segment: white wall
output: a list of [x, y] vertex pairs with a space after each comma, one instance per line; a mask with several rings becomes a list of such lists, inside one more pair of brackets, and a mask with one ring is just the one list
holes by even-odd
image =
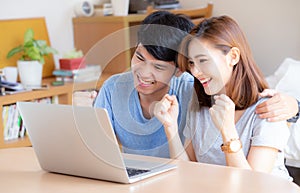
[[[211, 0], [214, 4], [213, 15], [218, 15], [225, 14], [231, 16], [238, 21], [247, 36], [255, 58], [258, 64], [266, 75], [272, 74], [285, 57], [291, 57], [300, 61], [300, 23], [298, 20], [300, 17], [299, 7], [300, 9], [300, 1], [298, 0], [233, 0]], [[51, 45], [60, 51], [61, 55], [65, 52], [74, 48], [73, 37], [72, 18], [74, 15], [73, 11], [74, 5], [83, 0], [0, 0], [0, 19], [22, 18], [31, 17], [39, 17], [44, 16], [46, 19]], [[205, 5], [210, 0], [181, 0], [182, 7], [192, 7]], [[104, 0], [92, 0], [95, 2]], [[58, 56], [55, 59], [57, 65]]]
[[[299, 12], [300, 4], [300, 0], [221, 0], [211, 0], [214, 4], [213, 15], [228, 15], [237, 20], [246, 35], [252, 49], [253, 54], [257, 63], [260, 67], [265, 75], [271, 75], [276, 69], [286, 57], [291, 57], [300, 61], [300, 10]], [[180, 0], [181, 4], [185, 7], [192, 7], [200, 1], [198, 0]], [[201, 6], [206, 4], [210, 0], [201, 0]]]
[[52, 47], [56, 48], [61, 54], [55, 57], [56, 66], [58, 64], [58, 60], [59, 56], [62, 56], [64, 52], [69, 51], [74, 48], [73, 40], [72, 17], [74, 17], [73, 9], [76, 4], [82, 0], [19, 0], [0, 0], [0, 19], [30, 18], [35, 17], [45, 17], [49, 36]]

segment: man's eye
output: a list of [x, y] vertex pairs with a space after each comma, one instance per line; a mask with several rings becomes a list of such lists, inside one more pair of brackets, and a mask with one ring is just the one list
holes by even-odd
[[145, 61], [144, 60], [140, 55], [136, 55], [136, 58], [141, 61]]
[[155, 68], [159, 70], [164, 70], [164, 67], [163, 67], [159, 65], [155, 65]]

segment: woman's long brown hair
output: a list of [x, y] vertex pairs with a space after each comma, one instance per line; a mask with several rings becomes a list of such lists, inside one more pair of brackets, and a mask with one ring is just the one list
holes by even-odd
[[[187, 37], [185, 37], [180, 47], [178, 59], [179, 68], [184, 71], [190, 72], [188, 64], [188, 48], [191, 41], [195, 38], [201, 39], [213, 44], [218, 49], [222, 51], [226, 55], [232, 47], [237, 47], [240, 51], [240, 61], [234, 66], [231, 78], [226, 86], [226, 93], [235, 104], [237, 110], [245, 109], [258, 101], [258, 93], [261, 92], [268, 87], [263, 75], [259, 68], [257, 66], [252, 55], [250, 47], [246, 39], [244, 34], [236, 22], [228, 16], [221, 16], [219, 17], [213, 17], [208, 19], [204, 19], [196, 26], [193, 29]], [[195, 78], [194, 86], [198, 99], [200, 107], [205, 106], [212, 107], [211, 97], [205, 93], [202, 84]]]

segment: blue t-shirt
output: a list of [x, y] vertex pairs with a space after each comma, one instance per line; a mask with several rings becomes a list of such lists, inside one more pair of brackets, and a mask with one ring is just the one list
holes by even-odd
[[[94, 107], [107, 109], [110, 118], [117, 137], [122, 146], [123, 152], [128, 153], [146, 155], [160, 157], [169, 157], [169, 149], [166, 136], [162, 124], [155, 116], [150, 119], [146, 119], [143, 115], [137, 91], [134, 86], [133, 76], [131, 72], [127, 72], [125, 73], [114, 75], [104, 82], [94, 103]], [[168, 94], [172, 95], [176, 95], [179, 105], [179, 117], [178, 115], [179, 132], [182, 142], [184, 142], [183, 130], [186, 122], [186, 115], [188, 104], [193, 92], [193, 78], [189, 73], [184, 73], [179, 77], [173, 77], [170, 82], [170, 88]]]

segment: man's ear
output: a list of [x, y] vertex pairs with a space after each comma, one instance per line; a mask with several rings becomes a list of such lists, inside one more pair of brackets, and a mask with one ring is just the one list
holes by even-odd
[[176, 77], [180, 77], [178, 76], [182, 75], [183, 72], [177, 67], [174, 74]]
[[240, 50], [236, 47], [232, 47], [229, 53], [228, 53], [231, 58], [231, 60], [230, 65], [234, 66], [235, 65], [239, 62], [240, 58]]

